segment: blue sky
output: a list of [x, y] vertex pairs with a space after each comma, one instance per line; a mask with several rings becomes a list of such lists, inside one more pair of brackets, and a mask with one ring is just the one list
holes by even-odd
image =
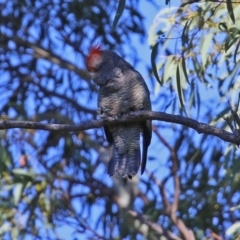
[[[143, 44], [140, 43], [138, 38], [133, 38], [134, 45], [138, 51], [139, 57], [142, 60], [134, 67], [141, 73], [149, 87], [152, 93], [152, 97], [154, 97], [152, 88], [151, 90], [150, 77], [146, 69], [146, 63], [149, 67], [151, 64], [150, 60], [151, 54], [150, 48], [147, 41], [148, 35], [146, 37]], [[159, 8], [155, 8], [152, 4], [148, 3], [148, 1], [140, 1], [140, 10], [145, 17], [145, 27], [147, 31], [153, 22], [154, 19], [159, 10], [166, 7], [163, 0]], [[158, 142], [153, 136], [153, 140], [149, 149], [149, 155], [156, 155], [156, 149], [161, 152], [162, 159], [165, 159], [163, 149], [160, 149], [157, 143]], [[147, 169], [151, 170], [160, 169], [160, 175], [163, 177], [166, 173], [165, 169], [161, 167], [159, 168], [159, 165], [164, 165], [164, 162], [156, 165], [156, 161], [152, 161], [147, 163]], [[73, 229], [69, 227], [63, 227], [57, 229], [58, 234], [65, 239], [69, 239], [73, 231]], [[92, 213], [96, 212], [98, 216], [101, 209], [94, 208]], [[108, 181], [110, 177], [106, 175], [106, 181]], [[147, 177], [144, 173], [141, 177], [145, 178]], [[172, 5], [173, 4], [179, 1], [172, 1]], [[125, 59], [131, 63], [131, 59]], [[91, 220], [94, 221], [94, 213]], [[84, 236], [79, 235], [79, 239]], [[125, 48], [127, 49], [127, 46], [123, 46]], [[75, 237], [78, 235], [74, 235]], [[154, 105], [153, 108], [154, 111]]]
[[[140, 43], [138, 38], [133, 38], [133, 44], [138, 51], [139, 57], [141, 61], [135, 66], [137, 70], [141, 73], [149, 87], [152, 94], [151, 98], [154, 98], [154, 92], [151, 86], [150, 80], [150, 76], [146, 70], [146, 65], [151, 66], [151, 52], [150, 47], [148, 44], [148, 37], [147, 35], [143, 43]], [[153, 139], [151, 145], [149, 149], [149, 156], [158, 156], [161, 151], [161, 162], [156, 161], [152, 161], [147, 163], [147, 170], [152, 171], [158, 169], [157, 173], [159, 173], [160, 179], [164, 177], [167, 173], [167, 168], [164, 168], [165, 162], [167, 151], [162, 147], [160, 148], [159, 142], [153, 134]], [[160, 1], [163, 3], [157, 8], [155, 7], [147, 1], [140, 1], [140, 10], [145, 17], [145, 27], [147, 31], [152, 24], [155, 17], [159, 10], [166, 7], [165, 5], [165, 1]], [[58, 228], [57, 231], [59, 235], [63, 237], [63, 239], [69, 239], [73, 230], [72, 228], [68, 227]], [[164, 131], [164, 136], [168, 138], [172, 138], [171, 134], [167, 131]], [[92, 213], [96, 212], [98, 215], [101, 209], [94, 208]], [[171, 5], [179, 3], [177, 1], [171, 1]], [[141, 176], [143, 178], [147, 178], [146, 173]], [[110, 180], [110, 176], [106, 176], [106, 181]], [[154, 105], [152, 110], [157, 110]], [[125, 59], [131, 63], [131, 59]], [[94, 221], [94, 213], [91, 220]], [[122, 46], [127, 49], [128, 46]]]
[[[166, 165], [166, 159], [168, 159], [168, 153], [166, 149], [160, 144], [158, 138], [157, 140], [153, 133], [153, 139], [151, 145], [149, 149], [149, 156], [156, 156], [160, 161], [148, 161], [147, 168], [150, 172], [156, 170], [160, 181], [167, 174], [169, 169]], [[147, 35], [145, 38], [143, 43], [140, 43], [137, 36], [132, 38], [133, 44], [138, 51], [138, 55], [141, 60], [135, 67], [141, 73], [149, 87], [152, 94], [150, 99], [154, 100], [154, 90], [151, 84], [151, 77], [146, 70], [145, 65], [151, 66], [150, 61], [151, 51], [148, 42]], [[165, 4], [165, 0], [162, 0], [160, 5], [157, 7], [155, 7], [147, 1], [140, 1], [140, 9], [141, 13], [145, 16], [145, 27], [147, 31], [151, 26], [156, 15], [160, 10], [164, 8], [168, 8]], [[63, 239], [73, 239], [72, 234], [74, 231], [74, 229], [67, 227], [61, 227], [57, 229], [58, 235]], [[161, 133], [171, 144], [174, 139], [174, 132], [167, 129], [161, 129]], [[171, 0], [171, 6], [179, 5], [179, 1], [175, 0]], [[102, 176], [106, 177], [106, 182], [111, 182], [111, 179], [106, 173]], [[95, 205], [93, 212], [99, 213], [101, 211], [100, 207], [99, 210]], [[153, 105], [153, 110], [158, 111], [162, 111], [155, 105]], [[95, 221], [96, 216], [92, 215], [90, 221]], [[95, 106], [97, 105], [96, 100], [89, 104]], [[143, 174], [140, 178], [147, 178], [147, 174]], [[74, 64], [79, 65], [79, 61], [73, 60]], [[99, 170], [101, 173], [106, 170], [102, 168]], [[132, 64], [132, 59], [129, 57], [128, 61]], [[79, 201], [74, 204], [78, 208]], [[125, 49], [128, 48], [127, 44], [126, 46], [121, 46]], [[83, 236], [79, 235], [79, 239], [82, 239]], [[171, 191], [171, 183], [168, 185], [170, 186], [169, 190]], [[31, 109], [31, 102], [28, 103]], [[40, 134], [39, 139], [43, 136]], [[114, 18], [114, 12], [112, 18]], [[54, 38], [54, 32], [52, 37]], [[65, 54], [68, 54], [67, 50]], [[86, 66], [80, 66], [84, 68]], [[205, 96], [211, 96], [209, 94]], [[156, 81], [154, 78], [155, 83], [156, 85]], [[70, 57], [72, 53], [71, 51]], [[18, 157], [15, 158], [18, 159]]]
[[[168, 157], [168, 153], [165, 148], [161, 147], [158, 141], [153, 134], [153, 139], [151, 145], [149, 149], [149, 156], [153, 155], [158, 157], [160, 161], [149, 161], [147, 164], [147, 170], [152, 171], [157, 170], [157, 174], [160, 180], [167, 174], [169, 169], [165, 166], [166, 160]], [[136, 69], [141, 73], [149, 87], [152, 94], [151, 98], [154, 99], [154, 93], [153, 89], [151, 85], [149, 73], [146, 71], [145, 67], [146, 63], [150, 67], [150, 58], [151, 54], [146, 35], [146, 37], [143, 43], [140, 43], [137, 37], [136, 38], [132, 38], [138, 52], [139, 58], [142, 60], [136, 65]], [[156, 15], [161, 9], [166, 8], [165, 1], [161, 1], [161, 5], [157, 8], [148, 3], [148, 1], [141, 1], [140, 10], [145, 17], [145, 28], [148, 30], [152, 24], [154, 19]], [[205, 97], [204, 102], [208, 102], [209, 98], [215, 98], [215, 94], [211, 89], [206, 91], [206, 87], [202, 85], [201, 94]], [[173, 131], [169, 131], [165, 129], [161, 129], [161, 133], [170, 143], [174, 140]], [[70, 235], [73, 230], [66, 227], [57, 230], [61, 236], [65, 236], [64, 239], [67, 239]], [[195, 143], [198, 138], [196, 132], [192, 130]], [[179, 5], [179, 1], [171, 1], [171, 6]], [[208, 147], [209, 142], [206, 142], [204, 147], [206, 151], [210, 149]], [[223, 148], [229, 144], [221, 142], [221, 146]], [[162, 109], [157, 109], [155, 105], [153, 105], [153, 109], [158, 111]], [[219, 110], [214, 108], [213, 110], [213, 114]], [[147, 178], [147, 174], [143, 174], [142, 178]], [[205, 159], [209, 158], [207, 153], [204, 157]], [[102, 210], [98, 209], [94, 209], [96, 212]], [[169, 190], [171, 191], [171, 183], [168, 185], [170, 186]], [[129, 46], [122, 46], [127, 49]], [[128, 60], [132, 64], [130, 57]], [[105, 179], [108, 181], [109, 177]], [[92, 220], [94, 221], [94, 216]]]

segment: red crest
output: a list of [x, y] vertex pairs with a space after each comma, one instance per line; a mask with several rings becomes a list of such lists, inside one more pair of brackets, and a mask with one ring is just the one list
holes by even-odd
[[88, 57], [86, 59], [86, 65], [89, 66], [91, 64], [92, 60], [96, 58], [101, 55], [101, 51], [102, 51], [100, 44], [97, 44], [93, 45], [90, 49]]

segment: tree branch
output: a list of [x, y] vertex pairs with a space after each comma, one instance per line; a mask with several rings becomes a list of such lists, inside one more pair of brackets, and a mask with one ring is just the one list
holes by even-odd
[[174, 179], [174, 186], [175, 184], [174, 191], [174, 200], [171, 206], [171, 210], [173, 213], [175, 215], [178, 209], [179, 198], [180, 194], [180, 182], [178, 174], [177, 176], [178, 166], [178, 162], [179, 162], [178, 158], [177, 153], [174, 147], [173, 147], [162, 137], [157, 128], [153, 128], [153, 130], [157, 136], [161, 141], [168, 149], [170, 151], [172, 164], [172, 172]]
[[152, 174], [149, 175], [149, 177], [159, 188], [159, 189], [162, 199], [166, 215], [170, 218], [173, 223], [179, 230], [183, 236], [183, 239], [186, 240], [195, 240], [195, 237], [192, 231], [193, 230], [188, 229], [187, 227], [182, 220], [177, 217], [176, 215], [178, 204], [179, 197], [180, 193], [180, 184], [178, 176], [177, 178], [177, 173], [175, 173], [174, 178], [175, 187], [174, 188], [175, 193], [174, 194], [174, 201], [171, 205], [167, 198], [166, 189], [165, 191], [164, 183], [158, 181], [156, 177]]
[[26, 51], [26, 54], [32, 55], [33, 57], [37, 59], [42, 58], [47, 60], [63, 68], [74, 72], [83, 79], [88, 81], [91, 80], [91, 75], [86, 71], [88, 70], [79, 68], [77, 66], [70, 62], [66, 60], [54, 53], [49, 49], [46, 49], [41, 46], [37, 43], [33, 43], [23, 39], [15, 35], [10, 37], [8, 35], [1, 32], [1, 37], [4, 41], [11, 40], [18, 44], [31, 49], [34, 51], [32, 52]]
[[168, 230], [164, 230], [160, 225], [156, 223], [151, 221], [148, 217], [144, 215], [132, 210], [128, 210], [128, 214], [133, 217], [139, 219], [142, 223], [146, 224], [149, 228], [153, 230], [159, 234], [164, 236], [168, 238], [166, 239], [178, 240], [182, 240], [182, 239], [175, 235], [175, 234]]
[[[183, 6], [189, 5], [195, 3], [205, 3], [209, 2], [216, 3], [225, 3], [226, 5], [227, 1], [228, 0], [188, 0], [188, 1], [180, 5], [182, 6], [179, 7], [185, 7]], [[236, 4], [240, 3], [239, 1], [232, 1], [232, 3], [236, 3]]]
[[197, 121], [189, 118], [178, 115], [174, 115], [161, 112], [143, 111], [137, 112], [130, 112], [129, 114], [125, 114], [120, 118], [109, 118], [105, 120], [95, 120], [73, 125], [69, 124], [54, 124], [44, 123], [29, 121], [20, 121], [6, 120], [0, 121], [0, 129], [9, 129], [16, 128], [31, 129], [35, 129], [51, 131], [80, 131], [95, 128], [99, 128], [108, 125], [115, 125], [120, 123], [133, 122], [147, 120], [156, 120], [179, 124], [191, 128], [195, 130], [200, 134], [202, 133], [219, 137], [221, 139], [227, 142], [230, 142], [239, 145], [240, 143], [240, 133], [237, 129], [232, 133], [222, 129], [203, 123]]

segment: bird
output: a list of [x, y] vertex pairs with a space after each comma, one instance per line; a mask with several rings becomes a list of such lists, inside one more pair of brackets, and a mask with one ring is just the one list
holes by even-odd
[[[116, 52], [109, 50], [103, 50], [100, 44], [96, 44], [91, 47], [88, 55], [85, 61], [86, 67], [95, 83], [98, 87], [98, 114], [101, 119], [105, 119], [113, 117], [120, 117], [125, 114], [135, 111], [147, 110], [151, 110], [150, 92], [141, 74], [135, 70], [133, 66], [121, 57]], [[136, 175], [141, 163], [141, 175], [145, 171], [148, 148], [151, 142], [152, 134], [152, 127], [151, 120], [144, 120], [139, 122], [123, 123], [104, 127], [106, 138], [110, 146], [110, 159], [108, 165], [108, 175], [132, 179], [132, 177]], [[140, 136], [142, 134], [142, 156], [141, 158], [140, 141]]]

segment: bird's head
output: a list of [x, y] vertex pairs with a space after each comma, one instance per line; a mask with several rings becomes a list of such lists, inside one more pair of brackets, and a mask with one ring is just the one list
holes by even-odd
[[97, 44], [97, 45], [92, 46], [90, 49], [88, 57], [86, 59], [86, 66], [91, 75], [100, 71], [103, 62], [102, 53], [103, 52], [100, 45]]
[[119, 65], [121, 64], [123, 60], [118, 56], [115, 52], [107, 50], [102, 50], [101, 46], [97, 44], [91, 47], [89, 53], [88, 57], [87, 57], [85, 62], [88, 70], [91, 75], [92, 79], [94, 80], [96, 84], [100, 85], [104, 85], [105, 84], [119, 75], [120, 69]]

